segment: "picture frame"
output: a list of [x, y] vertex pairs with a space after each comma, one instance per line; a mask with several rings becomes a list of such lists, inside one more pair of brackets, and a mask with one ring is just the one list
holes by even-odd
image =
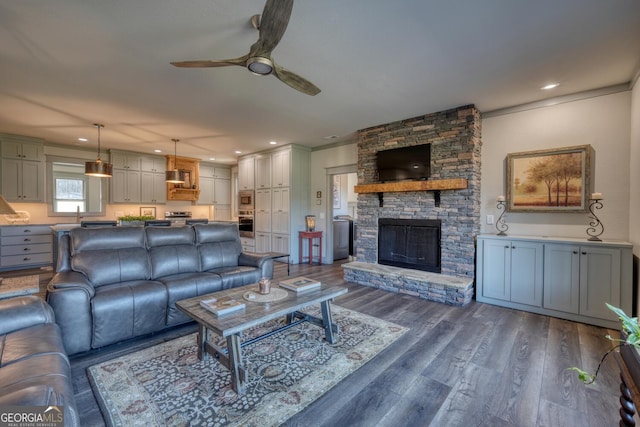
[[595, 155], [591, 145], [582, 145], [559, 148], [507, 154], [507, 170], [506, 195], [507, 211], [514, 212], [586, 212], [588, 207], [588, 200], [594, 175]]
[[335, 209], [339, 209], [341, 205], [341, 177], [338, 175], [334, 175], [333, 178], [333, 208]]
[[153, 216], [155, 219], [156, 217], [156, 207], [140, 207], [140, 216]]

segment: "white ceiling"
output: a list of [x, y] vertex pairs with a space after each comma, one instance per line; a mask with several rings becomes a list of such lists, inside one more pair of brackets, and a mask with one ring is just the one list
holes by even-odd
[[[177, 154], [235, 164], [238, 150], [248, 153], [270, 148], [269, 140], [315, 147], [351, 138], [357, 129], [473, 103], [483, 112], [632, 81], [640, 66], [640, 0], [439, 0], [296, 0], [287, 32], [273, 53], [274, 61], [314, 82], [323, 91], [314, 97], [297, 92], [271, 76], [257, 77], [240, 67], [182, 69], [171, 66], [170, 61], [234, 58], [246, 54], [259, 35], [248, 22], [251, 16], [262, 12], [264, 0], [0, 0], [0, 132], [39, 137], [50, 142], [96, 148], [95, 121], [105, 125], [101, 138], [103, 149], [116, 148], [151, 153], [155, 147], [173, 154], [172, 138], [180, 138]], [[554, 81], [561, 83], [553, 92], [539, 90], [541, 85]], [[91, 139], [87, 143], [77, 143], [80, 136]]]

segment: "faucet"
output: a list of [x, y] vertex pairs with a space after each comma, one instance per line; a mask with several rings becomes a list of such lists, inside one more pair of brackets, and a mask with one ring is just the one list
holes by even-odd
[[81, 207], [77, 206], [76, 215], [76, 223], [80, 223], [82, 218], [84, 218], [80, 216], [80, 208]]

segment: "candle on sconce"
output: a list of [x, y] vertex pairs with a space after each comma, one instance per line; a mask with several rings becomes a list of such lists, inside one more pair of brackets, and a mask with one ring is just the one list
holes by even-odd
[[501, 195], [497, 197], [497, 201], [500, 202], [504, 202], [506, 200], [505, 197], [506, 196]]
[[599, 200], [603, 199], [602, 193], [596, 192], [595, 192], [591, 194], [591, 199], [595, 200]]

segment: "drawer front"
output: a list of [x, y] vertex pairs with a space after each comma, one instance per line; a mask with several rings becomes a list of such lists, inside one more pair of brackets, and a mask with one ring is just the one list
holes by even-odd
[[15, 245], [9, 246], [3, 245], [0, 249], [0, 254], [3, 256], [24, 254], [25, 255], [31, 254], [48, 253], [52, 253], [52, 247], [50, 243], [42, 243], [38, 244]]
[[1, 228], [1, 232], [3, 237], [10, 236], [23, 236], [28, 235], [47, 234], [51, 234], [52, 232], [49, 226], [43, 225], [39, 226], [10, 226]]
[[51, 252], [47, 253], [31, 254], [20, 255], [4, 256], [0, 257], [0, 266], [2, 267], [25, 266], [35, 264], [48, 264], [52, 263], [52, 253]]
[[52, 243], [52, 234], [41, 234], [31, 235], [27, 233], [25, 235], [5, 237], [2, 237], [2, 246], [13, 245], [21, 245], [43, 243]]

